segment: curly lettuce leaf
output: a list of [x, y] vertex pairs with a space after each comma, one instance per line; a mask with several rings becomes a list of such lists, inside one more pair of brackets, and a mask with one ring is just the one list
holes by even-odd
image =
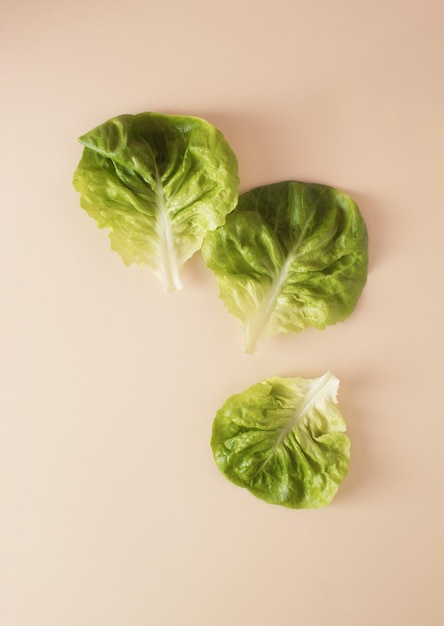
[[221, 471], [231, 482], [248, 490], [257, 497], [269, 503], [292, 508], [316, 508], [328, 505], [337, 493], [338, 487], [347, 474], [350, 455], [350, 442], [345, 432], [346, 426], [337, 406], [338, 379], [328, 371], [322, 377], [315, 379], [273, 377], [256, 384], [245, 391], [229, 398], [217, 413], [213, 425], [211, 444], [215, 461]]
[[226, 215], [236, 206], [238, 185], [237, 158], [221, 133], [205, 120], [195, 117], [166, 115], [155, 113], [142, 113], [137, 115], [124, 115], [113, 118], [79, 138], [84, 147], [83, 155], [74, 176], [73, 184], [81, 196], [81, 205], [96, 221], [99, 227], [108, 229], [112, 249], [118, 252], [127, 266], [132, 263], [149, 266], [160, 279], [165, 290], [169, 291], [181, 288], [180, 268], [201, 246], [206, 233], [222, 224]]
[[320, 329], [346, 319], [354, 309], [366, 281], [368, 260], [367, 230], [357, 205], [348, 195], [326, 185], [286, 181], [256, 188], [240, 196], [238, 206], [227, 218], [226, 223], [206, 236], [202, 250], [207, 265], [214, 273], [218, 282], [220, 296], [228, 310], [240, 320], [245, 332], [245, 352], [255, 353], [265, 337], [280, 333], [297, 332], [309, 326]]

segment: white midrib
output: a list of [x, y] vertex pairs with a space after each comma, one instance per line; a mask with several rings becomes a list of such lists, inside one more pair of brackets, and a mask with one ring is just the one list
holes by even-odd
[[332, 387], [337, 386], [338, 382], [334, 375], [328, 372], [316, 380], [311, 390], [282, 429], [270, 454], [261, 466], [259, 472], [269, 463], [282, 443], [288, 435], [303, 418], [307, 414], [311, 411], [313, 407], [321, 401], [323, 397], [328, 397], [331, 393]]
[[182, 288], [174, 243], [174, 239], [169, 216], [167, 211], [162, 183], [158, 174], [156, 171], [156, 190], [157, 218], [157, 222], [159, 241], [159, 276], [165, 291], [174, 291]]
[[298, 239], [288, 254], [286, 259], [279, 273], [277, 274], [269, 288], [259, 310], [251, 323], [246, 330], [246, 335], [245, 352], [253, 354], [257, 351], [259, 343], [269, 322], [277, 302], [280, 293], [287, 279], [288, 271], [304, 238], [309, 222], [307, 222], [304, 227]]

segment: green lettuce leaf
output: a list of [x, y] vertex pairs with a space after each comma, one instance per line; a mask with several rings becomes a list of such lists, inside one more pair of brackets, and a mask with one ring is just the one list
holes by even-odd
[[172, 116], [155, 113], [117, 116], [79, 138], [84, 147], [83, 155], [74, 176], [73, 184], [81, 196], [81, 205], [96, 221], [99, 227], [108, 229], [112, 249], [119, 253], [126, 264], [148, 265], [159, 276], [165, 291], [181, 288], [179, 272], [184, 263], [201, 247], [205, 234], [223, 223], [226, 215], [236, 206], [238, 184], [237, 159], [220, 131], [203, 119], [184, 116]]
[[245, 351], [253, 353], [257, 351], [263, 338], [280, 333], [297, 332], [310, 325], [319, 329], [347, 318], [354, 309], [366, 281], [368, 260], [367, 230], [357, 205], [350, 197], [334, 188], [324, 185], [287, 181], [256, 188], [240, 196], [238, 206], [227, 218], [226, 223], [206, 236], [202, 250], [207, 265], [214, 273], [218, 281], [220, 296], [229, 311], [239, 319], [245, 330]]
[[345, 422], [337, 407], [337, 392], [340, 381], [328, 371], [322, 377], [315, 379], [273, 377], [254, 385], [245, 391], [229, 398], [217, 413], [213, 425], [211, 444], [215, 460], [220, 470], [229, 480], [269, 503], [281, 505], [291, 508], [316, 508], [328, 505], [336, 494], [339, 485], [347, 474], [350, 454], [350, 442], [345, 433]]

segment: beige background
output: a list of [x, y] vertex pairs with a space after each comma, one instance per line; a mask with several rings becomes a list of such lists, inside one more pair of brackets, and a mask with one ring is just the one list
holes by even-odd
[[[442, 276], [444, 121], [444, 9], [441, 0], [346, 0], [100, 1], [2, 0], [0, 27], [1, 97], [0, 101], [2, 332], [0, 479], [0, 622], [2, 626], [340, 626], [441, 626], [444, 622], [443, 595], [443, 304]], [[368, 284], [353, 317], [336, 327], [269, 340], [258, 357], [243, 355], [241, 328], [218, 300], [215, 282], [198, 255], [185, 267], [183, 291], [165, 296], [149, 270], [127, 267], [109, 249], [107, 237], [81, 209], [70, 179], [82, 152], [76, 137], [114, 115], [148, 110], [204, 116], [222, 130], [238, 155], [243, 189], [288, 178], [332, 184], [351, 194], [359, 204], [369, 227], [371, 260]], [[294, 511], [268, 505], [224, 480], [214, 464], [208, 444], [213, 416], [226, 397], [270, 375], [319, 376], [329, 368], [341, 379], [340, 401], [353, 445], [350, 472], [333, 504], [324, 510]]]

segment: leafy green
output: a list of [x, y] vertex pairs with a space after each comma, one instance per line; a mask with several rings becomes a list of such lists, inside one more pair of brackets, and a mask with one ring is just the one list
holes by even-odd
[[236, 157], [220, 131], [206, 121], [196, 117], [172, 116], [155, 113], [142, 113], [137, 115], [124, 115], [113, 118], [79, 138], [84, 147], [83, 155], [74, 176], [73, 184], [81, 196], [81, 205], [96, 221], [99, 227], [108, 229], [112, 249], [118, 252], [126, 264], [136, 263], [149, 266], [159, 277], [166, 291], [181, 288], [179, 272], [184, 263], [201, 247], [205, 234], [223, 223], [226, 215], [236, 206], [238, 182]]
[[245, 329], [245, 351], [256, 352], [262, 339], [275, 334], [299, 331], [308, 326], [322, 329], [327, 325], [344, 320], [353, 311], [366, 281], [368, 259], [366, 226], [356, 203], [346, 194], [325, 185], [286, 181], [256, 188], [240, 196], [238, 206], [227, 218], [225, 224], [206, 236], [202, 250], [207, 266], [215, 273], [219, 286], [220, 296], [229, 311], [239, 319]]
[[217, 413], [213, 425], [211, 444], [215, 460], [222, 473], [235, 484], [246, 488], [254, 495], [270, 503], [293, 508], [316, 508], [328, 505], [336, 494], [339, 485], [347, 473], [350, 454], [350, 442], [345, 433], [345, 422], [337, 407], [337, 392], [340, 381], [328, 371], [322, 377], [315, 379], [273, 377], [256, 384], [242, 393], [231, 396]]

